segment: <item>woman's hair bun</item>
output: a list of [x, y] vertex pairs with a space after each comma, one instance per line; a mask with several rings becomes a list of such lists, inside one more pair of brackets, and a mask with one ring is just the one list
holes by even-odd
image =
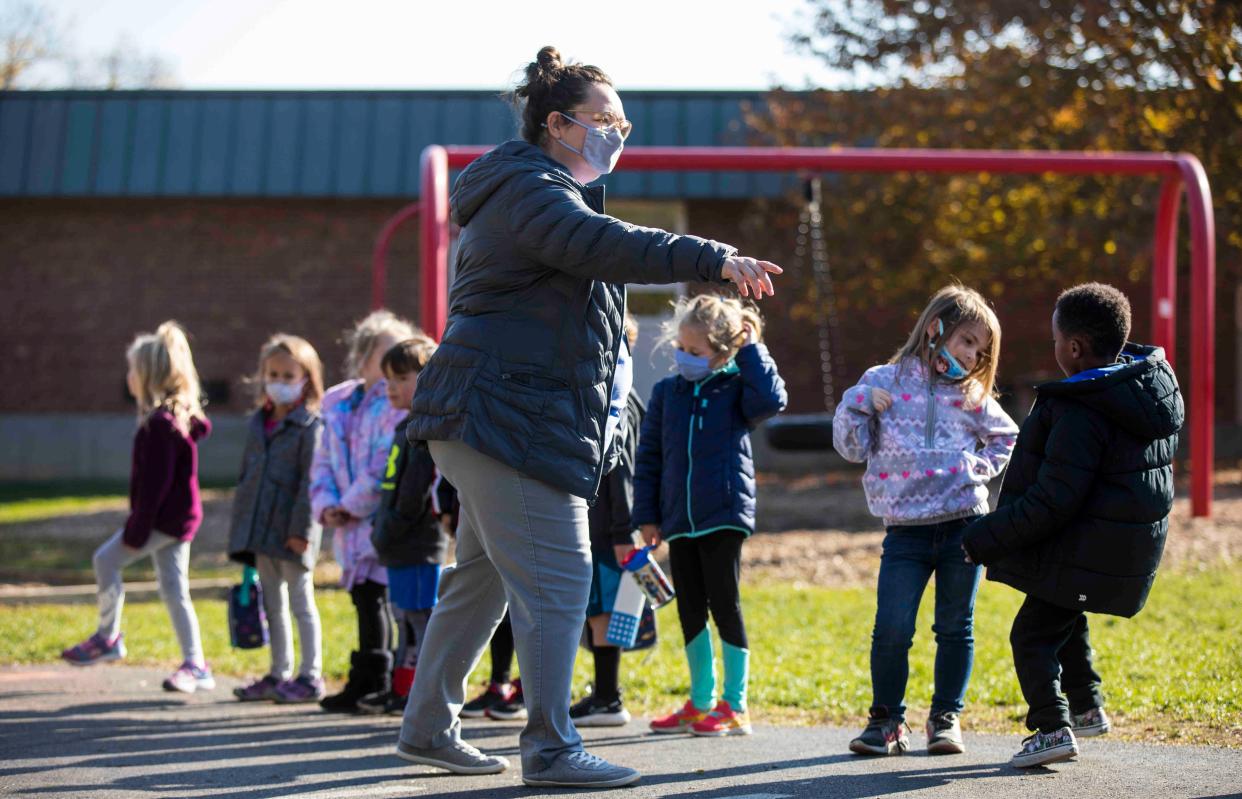
[[507, 96], [521, 119], [521, 135], [528, 143], [539, 144], [544, 136], [543, 126], [550, 113], [568, 111], [585, 100], [592, 84], [612, 85], [611, 79], [598, 67], [578, 63], [566, 64], [557, 48], [549, 45], [539, 50], [534, 61], [527, 64], [524, 70], [524, 80], [517, 84]]
[[539, 52], [536, 57], [536, 62], [538, 66], [544, 70], [549, 72], [558, 70], [563, 67], [563, 63], [560, 52], [553, 46], [545, 46]]

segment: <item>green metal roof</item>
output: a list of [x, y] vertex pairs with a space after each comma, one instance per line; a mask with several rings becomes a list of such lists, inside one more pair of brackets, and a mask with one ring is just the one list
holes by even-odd
[[[517, 135], [510, 107], [491, 91], [16, 91], [0, 93], [0, 197], [255, 197], [417, 197], [419, 190], [419, 154], [428, 144], [496, 144]], [[627, 115], [636, 125], [630, 143], [656, 145], [743, 145], [755, 143], [743, 120], [744, 106], [764, 107], [762, 92], [634, 92], [624, 94]], [[610, 195], [635, 198], [708, 197], [721, 198], [779, 194], [789, 177], [749, 173], [630, 173], [607, 177]]]

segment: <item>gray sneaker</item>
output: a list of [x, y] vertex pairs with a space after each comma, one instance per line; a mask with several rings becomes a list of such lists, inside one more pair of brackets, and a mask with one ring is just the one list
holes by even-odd
[[931, 754], [959, 754], [964, 752], [964, 746], [958, 714], [952, 712], [932, 713], [928, 719], [926, 727], [928, 742], [927, 751]]
[[1107, 734], [1111, 728], [1110, 722], [1102, 707], [1095, 707], [1081, 714], [1072, 715], [1072, 729], [1075, 736], [1079, 738], [1092, 737]]
[[536, 787], [560, 787], [605, 788], [626, 786], [639, 781], [641, 774], [636, 770], [611, 764], [604, 760], [581, 750], [576, 750], [560, 754], [549, 767], [536, 773], [523, 775], [523, 780], [526, 785]]
[[458, 774], [476, 775], [501, 773], [508, 768], [509, 762], [505, 757], [487, 755], [463, 740], [443, 747], [423, 749], [411, 746], [403, 742], [399, 742], [396, 751], [396, 756], [413, 763], [436, 767]]

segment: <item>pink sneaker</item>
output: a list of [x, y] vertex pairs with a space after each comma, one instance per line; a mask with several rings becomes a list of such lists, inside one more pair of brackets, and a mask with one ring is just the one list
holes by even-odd
[[84, 641], [72, 647], [62, 651], [61, 657], [70, 664], [77, 666], [86, 666], [101, 662], [117, 660], [124, 658], [126, 654], [123, 634], [118, 634], [114, 640], [109, 642], [96, 633]]
[[182, 664], [175, 672], [163, 682], [164, 690], [172, 692], [194, 693], [198, 690], [211, 690], [215, 688], [215, 681], [209, 667], [205, 664], [201, 667], [187, 661]]

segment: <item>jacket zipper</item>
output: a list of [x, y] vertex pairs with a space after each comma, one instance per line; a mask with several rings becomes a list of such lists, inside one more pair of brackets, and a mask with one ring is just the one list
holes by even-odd
[[[604, 405], [604, 415], [601, 425], [601, 429], [606, 431], [608, 415], [611, 407], [611, 397], [616, 375], [616, 364], [619, 354], [621, 339], [619, 335], [613, 352], [614, 360], [614, 368], [609, 380]], [[593, 494], [597, 500], [600, 485], [602, 481], [604, 464], [606, 453], [605, 445], [606, 441], [601, 438], [601, 455], [596, 470]], [[623, 288], [622, 318], [623, 322], [620, 335], [624, 336], [624, 316], [628, 306], [628, 291]]]
[[935, 405], [934, 378], [929, 377], [928, 388], [928, 404], [926, 420], [925, 447], [930, 450], [934, 445]]
[[693, 393], [692, 408], [689, 420], [689, 431], [687, 449], [688, 463], [686, 485], [686, 499], [688, 520], [691, 534], [696, 531], [692, 507], [692, 493], [691, 489], [693, 469], [693, 442], [696, 416], [698, 416], [699, 426], [702, 430], [702, 418], [699, 407], [699, 399], [702, 386], [706, 380], [695, 384]]

